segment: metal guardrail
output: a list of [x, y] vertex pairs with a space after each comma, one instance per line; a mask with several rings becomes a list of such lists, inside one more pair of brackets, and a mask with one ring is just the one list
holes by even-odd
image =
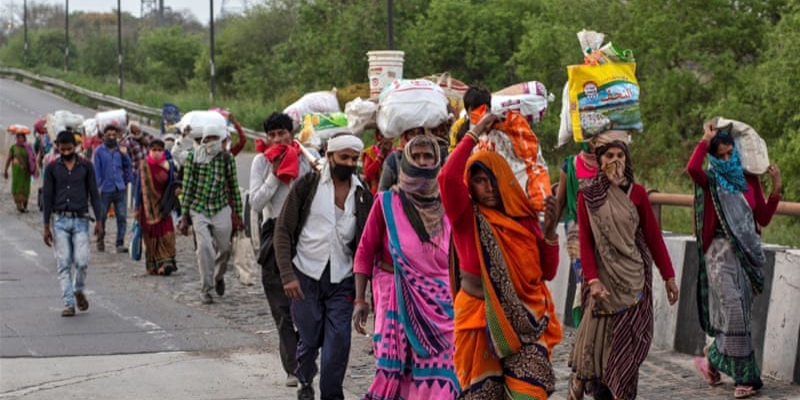
[[57, 79], [41, 76], [21, 69], [0, 67], [0, 73], [6, 75], [17, 75], [35, 82], [62, 89], [71, 91], [85, 96], [102, 103], [111, 105], [131, 111], [136, 114], [153, 117], [160, 120], [162, 110], [155, 108], [141, 105], [113, 96], [88, 90], [84, 88]]
[[[155, 128], [152, 124], [159, 125], [161, 118], [161, 109], [138, 104], [114, 96], [92, 91], [64, 81], [35, 74], [21, 69], [13, 68], [0, 67], [0, 75], [11, 75], [21, 77], [45, 86], [55, 87], [59, 89], [76, 93], [94, 100], [106, 106], [110, 106], [113, 108], [121, 108], [138, 117], [139, 122]], [[243, 131], [248, 138], [254, 139], [263, 137], [257, 132], [243, 127]]]
[[[662, 193], [652, 190], [647, 193], [651, 203], [654, 208], [659, 207], [656, 214], [658, 219], [660, 220], [660, 206], [664, 205], [667, 206], [693, 207], [694, 201], [693, 195], [681, 194]], [[800, 217], [800, 203], [780, 201], [778, 205], [776, 212], [777, 215]]]

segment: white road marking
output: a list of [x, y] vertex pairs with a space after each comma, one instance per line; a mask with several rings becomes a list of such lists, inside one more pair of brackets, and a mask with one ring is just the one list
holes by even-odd
[[[121, 313], [116, 305], [104, 299], [99, 305], [109, 310], [113, 314], [119, 318], [133, 324], [155, 338], [157, 340], [164, 346], [167, 351], [177, 351], [178, 347], [174, 342], [174, 335], [158, 325], [158, 324], [135, 315], [132, 316]], [[87, 291], [87, 295], [94, 294], [92, 291]], [[98, 299], [98, 296], [90, 296], [96, 299]]]

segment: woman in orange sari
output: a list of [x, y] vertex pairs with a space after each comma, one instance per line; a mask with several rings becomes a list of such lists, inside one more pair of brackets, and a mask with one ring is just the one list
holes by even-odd
[[443, 204], [448, 217], [453, 223], [453, 235], [460, 262], [461, 288], [455, 297], [455, 365], [462, 391], [460, 399], [546, 399], [555, 388], [555, 378], [550, 360], [553, 346], [561, 341], [562, 329], [555, 312], [553, 300], [545, 282], [554, 278], [558, 264], [558, 242], [555, 230], [557, 219], [555, 197], [548, 197], [544, 235], [539, 226], [538, 215], [503, 157], [493, 152], [478, 152], [470, 156], [478, 141], [477, 137], [494, 123], [496, 117], [488, 115], [470, 131], [458, 145], [439, 176]]

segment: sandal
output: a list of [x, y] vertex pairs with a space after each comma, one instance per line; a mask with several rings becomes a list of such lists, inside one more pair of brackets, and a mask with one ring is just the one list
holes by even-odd
[[694, 359], [693, 363], [695, 367], [701, 374], [706, 383], [710, 386], [717, 386], [721, 384], [721, 376], [719, 371], [714, 370], [710, 367], [706, 358], [698, 357]]
[[570, 400], [582, 400], [584, 397], [584, 392], [585, 388], [584, 386], [584, 382], [580, 380], [576, 377], [573, 377], [570, 381], [569, 387], [569, 391], [567, 399]]
[[738, 399], [740, 399], [747, 398], [756, 394], [758, 392], [751, 386], [736, 386], [735, 390], [734, 391], [734, 397]]

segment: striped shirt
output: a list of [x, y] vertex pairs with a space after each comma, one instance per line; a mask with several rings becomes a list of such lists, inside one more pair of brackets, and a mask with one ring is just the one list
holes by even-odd
[[193, 162], [194, 152], [190, 152], [184, 166], [184, 178], [182, 186], [182, 213], [188, 215], [189, 209], [210, 217], [216, 214], [225, 207], [230, 205], [235, 213], [240, 216], [242, 215], [242, 203], [238, 185], [235, 160], [229, 153], [220, 153], [207, 164], [198, 164]]

